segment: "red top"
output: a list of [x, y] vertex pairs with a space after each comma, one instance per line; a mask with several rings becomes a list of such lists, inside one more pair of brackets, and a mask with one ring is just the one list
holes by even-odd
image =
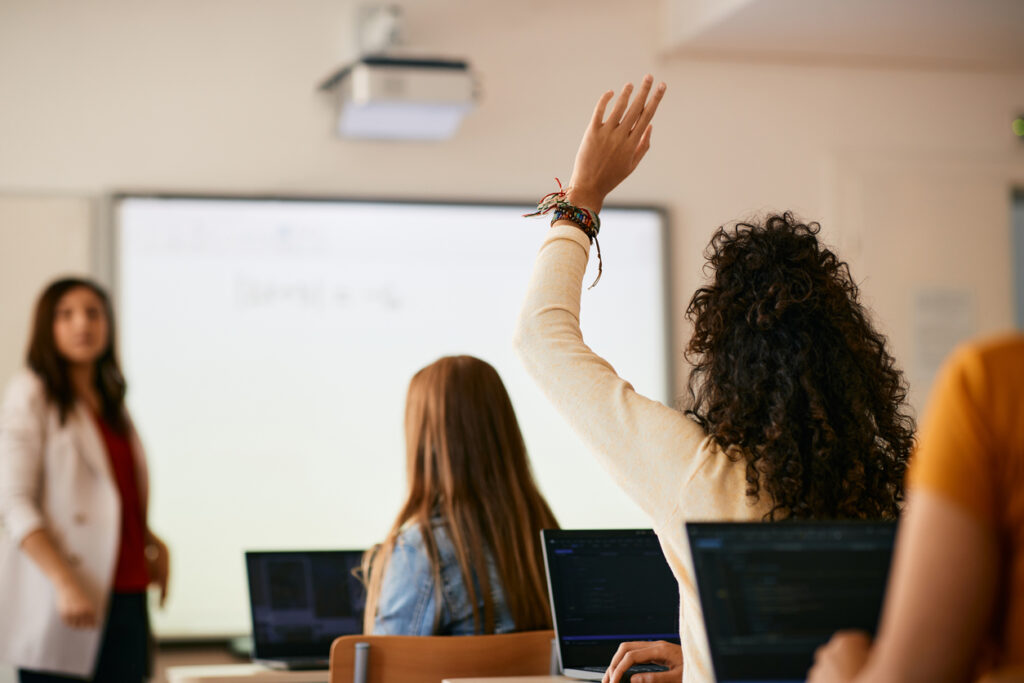
[[135, 462], [129, 439], [113, 430], [102, 418], [97, 417], [96, 421], [104, 442], [121, 501], [122, 518], [119, 553], [114, 578], [113, 591], [123, 593], [145, 592], [149, 582], [149, 578], [145, 556], [145, 536], [146, 526], [140, 499]]

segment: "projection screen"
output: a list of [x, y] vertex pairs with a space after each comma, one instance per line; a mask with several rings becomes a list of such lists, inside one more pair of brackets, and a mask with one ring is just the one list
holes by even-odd
[[[250, 631], [243, 555], [245, 549], [363, 549], [383, 539], [398, 511], [405, 487], [403, 425], [405, 392], [412, 373], [444, 354], [472, 354], [496, 366], [512, 397], [538, 482], [564, 528], [648, 527], [651, 523], [621, 492], [555, 412], [513, 355], [512, 334], [534, 258], [547, 230], [547, 219], [522, 219], [529, 206], [330, 200], [125, 196], [115, 200], [114, 254], [120, 349], [129, 386], [128, 403], [147, 450], [152, 482], [150, 525], [169, 542], [173, 554], [171, 595], [166, 609], [152, 613], [157, 634], [166, 639], [218, 637]], [[602, 215], [603, 278], [598, 286], [583, 293], [582, 326], [586, 341], [643, 394], [671, 405], [671, 366], [665, 258], [667, 225], [659, 210], [607, 208]], [[597, 274], [594, 257], [585, 284]]]

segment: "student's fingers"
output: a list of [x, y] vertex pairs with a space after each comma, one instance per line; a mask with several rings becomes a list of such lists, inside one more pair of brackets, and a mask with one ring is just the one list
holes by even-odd
[[624, 113], [629, 102], [633, 87], [633, 83], [626, 83], [623, 87], [615, 104], [611, 113], [605, 123], [609, 123], [617, 127], [621, 122]]
[[627, 112], [622, 120], [622, 124], [629, 130], [633, 128], [643, 111], [653, 83], [653, 77], [649, 74], [643, 78], [639, 89], [634, 98]]
[[652, 95], [648, 101], [644, 104], [643, 109], [633, 129], [635, 131], [645, 131], [650, 124], [667, 89], [667, 85], [662, 81], [654, 90]]
[[808, 673], [808, 682], [813, 683], [850, 680], [856, 677], [865, 664], [870, 647], [870, 638], [866, 633], [855, 631], [842, 631], [836, 633], [826, 644], [818, 648], [815, 652], [813, 665]]
[[623, 676], [629, 668], [643, 660], [638, 660], [636, 655], [637, 651], [633, 650], [625, 653], [614, 668], [609, 677], [609, 683], [620, 683]]
[[606, 109], [608, 104], [614, 96], [614, 91], [610, 90], [600, 96], [594, 111], [591, 122], [591, 127], [598, 127], [603, 123]]
[[629, 641], [620, 643], [602, 679], [603, 683], [609, 683], [612, 672], [616, 669], [619, 663], [626, 654], [634, 650], [644, 648], [651, 644], [647, 641]]
[[642, 136], [634, 153], [634, 156], [631, 162], [633, 170], [635, 169], [650, 148], [651, 138], [653, 129], [653, 125], [648, 125], [647, 129], [643, 132]]
[[678, 683], [680, 679], [680, 671], [671, 669], [666, 671], [642, 673], [632, 675], [630, 679], [630, 683]]

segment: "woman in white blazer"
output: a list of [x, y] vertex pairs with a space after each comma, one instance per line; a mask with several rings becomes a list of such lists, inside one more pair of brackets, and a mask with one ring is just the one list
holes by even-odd
[[9, 383], [0, 412], [0, 606], [0, 660], [18, 666], [21, 683], [76, 680], [140, 683], [148, 675], [150, 648], [146, 592], [149, 583], [159, 584], [162, 602], [166, 595], [169, 562], [166, 545], [147, 528], [148, 479], [144, 453], [124, 405], [125, 383], [117, 361], [112, 308], [107, 294], [92, 281], [64, 278], [47, 287], [37, 301], [26, 368]]

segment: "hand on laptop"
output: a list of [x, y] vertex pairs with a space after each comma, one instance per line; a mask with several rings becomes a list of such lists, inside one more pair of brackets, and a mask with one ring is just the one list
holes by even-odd
[[860, 631], [842, 631], [835, 634], [829, 642], [816, 651], [814, 664], [808, 675], [808, 683], [845, 683], [854, 679], [863, 668], [868, 658], [871, 642], [867, 634]]
[[601, 683], [619, 683], [624, 673], [631, 667], [638, 664], [656, 664], [668, 667], [668, 671], [637, 674], [632, 676], [630, 683], [677, 683], [681, 679], [683, 661], [681, 645], [663, 641], [631, 641], [620, 644]]

